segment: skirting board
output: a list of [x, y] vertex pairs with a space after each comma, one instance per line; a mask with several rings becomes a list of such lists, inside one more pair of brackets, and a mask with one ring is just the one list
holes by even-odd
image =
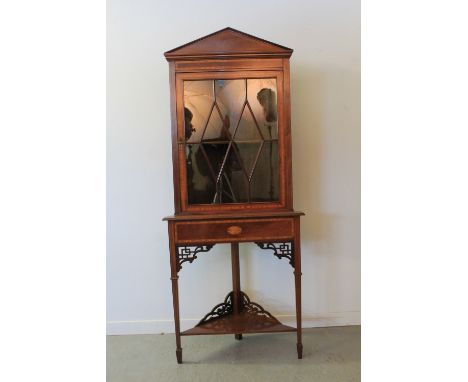
[[[144, 334], [155, 334], [174, 333], [174, 320], [137, 320], [133, 321], [107, 321], [107, 335], [121, 335]], [[360, 325], [360, 312], [341, 312], [339, 313], [333, 313], [306, 315], [302, 315], [302, 324], [303, 328], [336, 326]], [[284, 324], [295, 327], [295, 315], [274, 315]], [[198, 323], [199, 319], [181, 319], [181, 330], [189, 329]]]

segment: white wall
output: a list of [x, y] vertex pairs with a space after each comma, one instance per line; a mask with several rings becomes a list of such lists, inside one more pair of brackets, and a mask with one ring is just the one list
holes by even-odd
[[[108, 108], [107, 259], [107, 333], [138, 333], [173, 332], [167, 226], [160, 218], [173, 213], [173, 197], [169, 103], [168, 67], [162, 52], [228, 26], [295, 49], [291, 61], [294, 200], [295, 208], [306, 213], [302, 221], [303, 285], [303, 326], [343, 325], [360, 323], [360, 0], [271, 1], [174, 1], [108, 0]], [[182, 328], [189, 328], [227, 294], [231, 283], [229, 245], [220, 245], [182, 268], [179, 281]], [[294, 293], [292, 269], [284, 259], [280, 261], [266, 251], [262, 252], [252, 244], [243, 244], [240, 251], [243, 290], [286, 323], [294, 320]]]

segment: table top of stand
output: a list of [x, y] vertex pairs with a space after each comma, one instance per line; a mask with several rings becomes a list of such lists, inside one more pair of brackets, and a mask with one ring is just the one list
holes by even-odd
[[182, 214], [167, 216], [162, 219], [165, 221], [182, 221], [203, 220], [226, 219], [239, 219], [260, 218], [283, 217], [293, 217], [306, 215], [300, 211], [256, 211], [254, 212], [241, 212], [217, 214]]

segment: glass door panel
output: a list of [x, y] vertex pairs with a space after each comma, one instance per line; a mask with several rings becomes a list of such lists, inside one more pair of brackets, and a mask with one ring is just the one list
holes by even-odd
[[261, 202], [274, 202], [279, 200], [279, 180], [277, 87], [275, 78], [247, 79], [184, 80], [184, 114], [185, 152], [187, 183], [188, 204], [219, 204]]

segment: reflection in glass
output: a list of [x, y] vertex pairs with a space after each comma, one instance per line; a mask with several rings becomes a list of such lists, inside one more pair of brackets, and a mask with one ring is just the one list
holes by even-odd
[[242, 164], [235, 147], [232, 146], [228, 153], [221, 173], [218, 179], [216, 193], [213, 199], [215, 203], [239, 203], [248, 202], [248, 181], [242, 166]]
[[237, 151], [239, 155], [244, 166], [244, 169], [248, 178], [251, 175], [257, 160], [257, 156], [259, 155], [259, 151], [262, 144], [261, 142], [257, 142], [237, 143], [232, 144]]
[[223, 120], [226, 120], [226, 128], [232, 137], [243, 108], [246, 97], [245, 93], [246, 91], [246, 81], [243, 79], [237, 79], [235, 80], [215, 80], [215, 88], [216, 102], [219, 107]]
[[205, 159], [207, 160], [208, 164], [213, 180], [216, 180], [219, 176], [220, 171], [226, 156], [226, 154], [229, 148], [229, 143], [205, 143], [202, 145], [204, 152], [206, 155]]
[[213, 109], [209, 118], [207, 125], [202, 137], [202, 141], [206, 142], [221, 141], [229, 141], [230, 139], [228, 129], [229, 131], [229, 118], [226, 116], [222, 117], [218, 110], [216, 106]]
[[185, 152], [186, 159], [187, 177], [188, 204], [207, 204], [212, 203], [211, 195], [214, 193], [214, 181], [200, 144], [187, 144]]
[[247, 105], [244, 110], [236, 132], [234, 138], [237, 141], [261, 141], [262, 137], [258, 128], [254, 116]]
[[219, 80], [184, 81], [184, 98], [185, 148], [187, 175], [188, 204], [237, 203], [278, 201], [278, 127], [276, 79], [247, 79]]
[[186, 107], [184, 107], [184, 114], [185, 134], [185, 140], [189, 140], [194, 132], [196, 132], [196, 130], [193, 126], [192, 122], [193, 118], [193, 113]]
[[[203, 133], [205, 125], [210, 115], [210, 113], [214, 103], [213, 86], [213, 81], [209, 80], [205, 80], [203, 81], [184, 81], [184, 102], [185, 124], [185, 137], [188, 142], [199, 142]], [[187, 115], [192, 115], [188, 120]], [[188, 121], [191, 125], [192, 126], [187, 126]]]
[[279, 183], [278, 180], [278, 141], [271, 141], [264, 143], [251, 179], [250, 186], [251, 202], [262, 202], [278, 200], [279, 191], [278, 188]]
[[249, 104], [251, 105], [253, 111], [259, 127], [265, 139], [278, 139], [277, 108], [277, 92], [276, 79], [247, 79], [247, 90]]

